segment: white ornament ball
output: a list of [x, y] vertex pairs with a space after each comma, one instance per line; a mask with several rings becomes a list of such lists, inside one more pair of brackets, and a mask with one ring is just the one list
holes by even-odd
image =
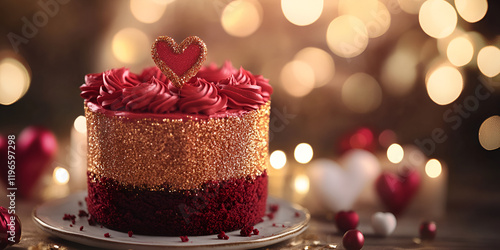
[[384, 213], [382, 212], [378, 212], [374, 214], [373, 214], [371, 218], [371, 223], [375, 234], [386, 237], [392, 234], [396, 227], [397, 223], [397, 221], [395, 217], [392, 213], [388, 212]]

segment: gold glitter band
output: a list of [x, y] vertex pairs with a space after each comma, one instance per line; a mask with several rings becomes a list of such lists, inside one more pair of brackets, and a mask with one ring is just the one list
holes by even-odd
[[167, 185], [174, 190], [185, 190], [198, 188], [208, 181], [218, 181], [260, 175], [268, 166], [268, 137], [270, 106], [270, 101], [258, 109], [238, 115], [221, 118], [195, 119], [185, 119], [131, 118], [117, 115], [113, 116], [93, 111], [86, 105], [85, 110], [88, 132], [88, 171], [98, 176], [112, 178], [120, 183], [151, 188]]

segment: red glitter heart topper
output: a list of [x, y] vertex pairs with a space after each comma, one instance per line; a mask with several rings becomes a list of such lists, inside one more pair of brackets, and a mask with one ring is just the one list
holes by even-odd
[[152, 47], [152, 57], [158, 67], [176, 87], [181, 88], [184, 84], [187, 81], [197, 73], [206, 59], [207, 53], [207, 49], [205, 44], [198, 36], [191, 36], [186, 38], [179, 44], [176, 43], [173, 38], [166, 36], [161, 36], [157, 38]]

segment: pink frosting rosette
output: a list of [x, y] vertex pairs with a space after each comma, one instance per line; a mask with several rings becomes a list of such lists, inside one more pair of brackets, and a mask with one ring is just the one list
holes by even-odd
[[218, 112], [225, 111], [227, 106], [227, 97], [219, 94], [218, 88], [212, 83], [198, 77], [194, 82], [190, 82], [185, 84], [180, 90], [179, 109], [181, 112], [191, 114], [213, 114]]
[[260, 86], [246, 83], [240, 83], [236, 80], [234, 76], [230, 76], [230, 77], [218, 83], [221, 89], [221, 93], [228, 97], [228, 107], [235, 109], [242, 108], [246, 110], [252, 110], [256, 109], [261, 105], [265, 103]]

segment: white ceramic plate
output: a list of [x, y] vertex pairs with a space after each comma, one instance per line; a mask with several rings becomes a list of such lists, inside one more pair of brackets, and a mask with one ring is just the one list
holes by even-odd
[[[195, 236], [189, 236], [189, 242], [181, 242], [180, 237], [134, 235], [128, 238], [128, 234], [101, 227], [100, 225], [90, 226], [87, 221], [87, 217], [76, 217], [76, 224], [72, 226], [70, 221], [62, 219], [65, 214], [71, 214], [78, 215], [79, 210], [87, 210], [84, 200], [86, 192], [71, 194], [64, 198], [47, 202], [35, 208], [32, 213], [33, 221], [44, 231], [61, 238], [86, 245], [111, 249], [155, 249], [174, 248], [205, 249], [209, 248], [220, 249], [258, 248], [274, 244], [291, 238], [300, 234], [305, 230], [310, 219], [310, 215], [307, 210], [297, 205], [292, 204], [287, 201], [271, 197], [268, 198], [268, 208], [272, 203], [280, 206], [272, 220], [266, 217], [264, 221], [254, 226], [260, 231], [259, 235], [248, 237], [239, 236], [239, 231], [228, 232], [229, 240], [218, 240], [217, 235]], [[110, 233], [110, 238], [104, 237], [104, 233]], [[82, 225], [84, 230], [79, 231]]]

